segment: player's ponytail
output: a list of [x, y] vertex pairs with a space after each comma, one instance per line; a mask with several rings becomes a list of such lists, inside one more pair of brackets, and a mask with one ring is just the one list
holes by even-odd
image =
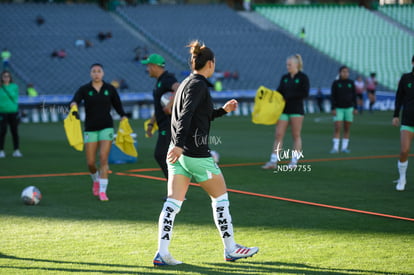
[[292, 60], [297, 64], [299, 72], [300, 71], [304, 70], [303, 69], [303, 62], [302, 58], [300, 54], [294, 54], [296, 55], [292, 55], [287, 58], [287, 60]]
[[194, 70], [199, 70], [203, 68], [206, 65], [207, 61], [213, 61], [214, 63], [214, 54], [212, 50], [205, 46], [206, 45], [197, 40], [195, 40], [185, 47], [190, 47], [191, 61], [191, 69]]
[[295, 54], [294, 57], [296, 58], [298, 66], [298, 70], [301, 71], [303, 70], [303, 60], [300, 54]]

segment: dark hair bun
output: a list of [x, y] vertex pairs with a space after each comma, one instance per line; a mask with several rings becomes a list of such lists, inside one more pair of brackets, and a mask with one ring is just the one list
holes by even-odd
[[208, 60], [209, 61], [214, 61], [214, 53], [203, 43], [198, 40], [193, 40], [195, 41], [189, 42], [191, 43], [185, 47], [190, 47], [191, 59], [191, 66], [192, 70], [198, 70], [204, 67]]

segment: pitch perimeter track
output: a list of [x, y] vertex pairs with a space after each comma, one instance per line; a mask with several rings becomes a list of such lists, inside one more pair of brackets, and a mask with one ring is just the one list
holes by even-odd
[[[338, 210], [371, 215], [388, 218], [403, 220], [414, 222], [414, 218], [410, 218], [386, 214], [349, 208], [342, 207], [318, 203], [299, 200], [263, 194], [233, 189], [227, 189], [230, 192], [259, 197], [285, 201], [302, 204]], [[398, 155], [383, 155], [379, 156], [366, 156], [354, 157], [332, 158], [318, 159], [302, 160], [301, 163], [320, 162], [333, 161], [354, 160], [375, 159], [394, 158], [398, 158]], [[83, 175], [88, 175], [88, 172], [79, 172], [77, 173], [68, 173], [48, 174], [26, 175], [0, 176], [0, 180], [3, 179], [38, 178], [43, 177], [76, 176]], [[141, 169], [136, 169], [128, 170], [129, 173], [117, 172], [115, 173], [116, 175], [133, 177], [143, 178], [161, 181], [165, 181], [165, 178], [150, 176], [151, 175], [131, 174], [131, 172], [142, 172], [159, 171], [159, 168], [143, 168]], [[252, 166], [262, 165], [263, 161], [258, 163], [225, 164], [224, 165], [220, 165], [220, 167], [229, 167]], [[190, 185], [200, 187], [200, 185], [195, 183], [190, 183]], [[412, 157], [414, 154], [408, 154]]]

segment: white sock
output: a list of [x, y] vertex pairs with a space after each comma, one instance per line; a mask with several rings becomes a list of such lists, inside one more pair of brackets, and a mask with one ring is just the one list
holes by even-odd
[[169, 254], [169, 250], [168, 249], [172, 235], [173, 227], [174, 222], [176, 214], [180, 213], [181, 206], [183, 202], [181, 201], [170, 198], [168, 198], [165, 202], [162, 210], [159, 217], [158, 230], [159, 230], [158, 241], [158, 251], [162, 257]]
[[406, 178], [406, 172], [408, 165], [408, 160], [404, 162], [402, 162], [398, 161], [398, 171], [399, 169], [400, 180], [405, 180]]
[[339, 138], [333, 138], [333, 149], [337, 151], [339, 150], [339, 142], [340, 142]]
[[275, 163], [277, 162], [277, 154], [273, 153], [272, 153], [270, 157], [270, 162]]
[[93, 182], [95, 182], [99, 180], [99, 171], [96, 171], [96, 172], [92, 174], [93, 173], [90, 174]]
[[343, 138], [342, 141], [342, 150], [341, 148], [342, 151], [347, 149], [348, 148], [349, 140], [350, 139], [347, 139]]
[[228, 198], [228, 194], [226, 193], [212, 200], [213, 215], [216, 226], [221, 236], [226, 251], [232, 251], [235, 249], [236, 245], [234, 238], [232, 221], [231, 216], [229, 210], [229, 206], [230, 204]]
[[104, 179], [100, 178], [99, 181], [99, 192], [101, 193], [103, 193], [101, 192], [106, 193], [107, 188], [108, 184], [108, 179]]

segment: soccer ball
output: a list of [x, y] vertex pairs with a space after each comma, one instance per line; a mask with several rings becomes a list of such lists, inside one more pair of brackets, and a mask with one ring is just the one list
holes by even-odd
[[166, 93], [165, 93], [162, 95], [160, 100], [161, 102], [162, 107], [164, 107], [169, 103], [173, 96], [173, 93], [172, 92], [168, 92]]
[[22, 191], [21, 198], [24, 204], [29, 205], [37, 205], [40, 201], [42, 199], [42, 195], [40, 191], [37, 187], [33, 186], [28, 186]]
[[220, 156], [218, 152], [213, 150], [211, 151], [210, 152], [210, 153], [213, 159], [216, 163], [219, 163], [219, 160]]

